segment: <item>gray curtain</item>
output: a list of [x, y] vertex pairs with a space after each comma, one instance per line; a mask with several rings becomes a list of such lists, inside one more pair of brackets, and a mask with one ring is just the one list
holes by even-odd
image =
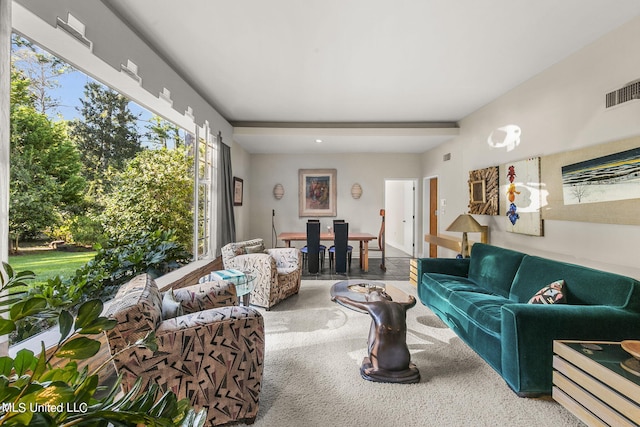
[[233, 204], [233, 196], [234, 192], [233, 185], [233, 178], [231, 162], [231, 151], [230, 147], [223, 143], [220, 136], [220, 154], [219, 158], [220, 164], [218, 169], [220, 174], [218, 182], [220, 190], [218, 196], [218, 224], [219, 248], [229, 243], [236, 241], [236, 232], [234, 211]]

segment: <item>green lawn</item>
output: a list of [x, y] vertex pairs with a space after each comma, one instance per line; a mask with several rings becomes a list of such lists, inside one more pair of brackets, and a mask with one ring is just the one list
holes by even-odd
[[59, 275], [65, 278], [68, 278], [74, 275], [76, 270], [84, 265], [96, 255], [96, 251], [78, 252], [68, 252], [51, 250], [49, 251], [35, 251], [32, 253], [26, 252], [20, 255], [9, 256], [9, 263], [15, 271], [19, 271], [30, 270], [36, 274], [36, 279], [30, 283], [43, 282], [52, 277]]

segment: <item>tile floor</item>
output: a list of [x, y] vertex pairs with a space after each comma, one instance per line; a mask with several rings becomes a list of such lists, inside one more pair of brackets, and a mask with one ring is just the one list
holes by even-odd
[[328, 259], [325, 259], [325, 264], [324, 269], [317, 274], [310, 274], [305, 264], [302, 280], [339, 280], [354, 279], [385, 280], [409, 280], [409, 265], [410, 257], [385, 257], [385, 263], [386, 271], [381, 268], [382, 261], [381, 257], [375, 258], [369, 258], [369, 272], [362, 271], [359, 266], [359, 259], [354, 257], [352, 260], [352, 266], [350, 271], [348, 270], [346, 274], [337, 274], [331, 271], [330, 272]]

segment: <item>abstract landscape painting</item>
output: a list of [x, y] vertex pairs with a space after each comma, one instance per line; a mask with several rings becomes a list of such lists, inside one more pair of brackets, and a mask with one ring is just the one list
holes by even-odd
[[568, 165], [562, 167], [563, 199], [565, 205], [593, 203], [640, 198], [640, 147]]

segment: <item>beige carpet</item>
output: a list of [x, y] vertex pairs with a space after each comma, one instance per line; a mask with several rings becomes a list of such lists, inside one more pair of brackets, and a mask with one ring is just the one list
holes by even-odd
[[[359, 366], [367, 351], [366, 344], [371, 317], [348, 309], [330, 301], [329, 290], [334, 281], [304, 280], [299, 294], [281, 303], [268, 312], [263, 310], [266, 333], [265, 369], [258, 416], [254, 426], [527, 426], [578, 426], [583, 425], [561, 406], [550, 400], [519, 398], [494, 371], [420, 302], [407, 313], [407, 338], [413, 361], [421, 372], [421, 383], [407, 385], [374, 383], [360, 378]], [[386, 282], [395, 286], [415, 295], [415, 288], [407, 282]]]

